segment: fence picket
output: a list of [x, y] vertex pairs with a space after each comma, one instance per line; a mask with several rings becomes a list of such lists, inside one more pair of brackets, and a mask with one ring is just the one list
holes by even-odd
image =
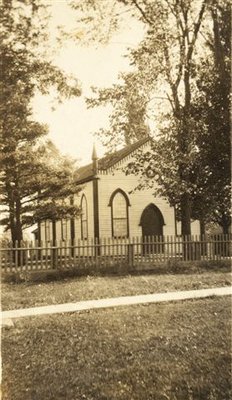
[[40, 245], [39, 243], [40, 247], [40, 251], [39, 253], [41, 262], [40, 265], [40, 269], [43, 269], [43, 264], [44, 262], [43, 257], [44, 259], [43, 254], [44, 245], [43, 247], [43, 241], [40, 241]]
[[[4, 253], [8, 252], [7, 253], [5, 256], [6, 257], [8, 262], [7, 263], [6, 268], [10, 268], [9, 269], [11, 273], [14, 267], [13, 250], [13, 244], [12, 240], [9, 244], [10, 252], [9, 250], [9, 254], [8, 251], [7, 251]], [[1, 260], [1, 264], [2, 264], [3, 252], [1, 252], [2, 254]], [[9, 255], [9, 258], [8, 256]]]
[[24, 243], [25, 251], [23, 251], [24, 264], [27, 271], [28, 269], [28, 256], [29, 246], [27, 241], [25, 242]]
[[95, 239], [95, 251], [97, 263], [96, 264], [98, 268], [101, 264], [101, 254], [100, 243], [100, 239], [96, 238]]
[[134, 235], [132, 238], [132, 245], [131, 243], [132, 247], [132, 254], [133, 258], [132, 262], [133, 268], [136, 262], [136, 243]]
[[140, 242], [139, 244], [140, 240], [139, 237], [136, 237], [135, 240], [135, 254], [136, 258], [135, 260], [136, 266], [139, 262], [140, 256]]
[[125, 238], [120, 238], [122, 239], [118, 241], [120, 242], [119, 249], [120, 263], [121, 267], [123, 265], [124, 257], [124, 253], [126, 252], [125, 245]]
[[226, 256], [226, 239], [227, 235], [222, 235], [222, 256]]
[[78, 239], [77, 244], [77, 258], [78, 262], [77, 260], [78, 263], [78, 267], [80, 264], [80, 239]]
[[94, 263], [94, 249], [93, 238], [91, 238], [90, 243], [90, 260], [92, 266]]
[[220, 235], [219, 238], [219, 258], [221, 261], [223, 249], [223, 245], [222, 236], [224, 235]]
[[166, 261], [170, 261], [171, 259], [171, 244], [173, 240], [173, 236], [171, 235], [167, 235], [165, 241], [165, 248], [164, 250]]
[[49, 268], [48, 267], [48, 242], [46, 242], [45, 245], [45, 269]]
[[62, 248], [63, 244], [61, 243], [63, 243], [61, 239], [59, 242], [58, 255], [58, 269], [62, 269], [62, 264], [63, 266], [62, 259]]
[[107, 259], [108, 263], [107, 267], [109, 268], [110, 267], [111, 255], [112, 245], [111, 238], [108, 238], [107, 243]]
[[174, 236], [173, 243], [174, 241], [174, 253], [175, 255], [178, 254], [178, 238]]
[[200, 235], [199, 238], [199, 245], [200, 257], [203, 258], [204, 256], [204, 248], [202, 242], [202, 235]]
[[17, 247], [18, 249], [18, 242], [16, 239], [15, 244], [14, 256], [15, 266], [16, 271], [18, 267], [18, 252]]
[[72, 243], [73, 247], [73, 266], [76, 267], [76, 250], [77, 244], [76, 243], [76, 239], [73, 239]]
[[102, 241], [103, 256], [103, 263], [105, 269], [106, 267], [106, 247], [107, 243], [106, 242], [106, 238], [103, 238]]
[[169, 259], [172, 260], [173, 258], [173, 245], [174, 239], [172, 235], [171, 236], [169, 244], [170, 249], [169, 250]]
[[29, 242], [28, 243], [28, 264], [29, 270], [32, 270], [32, 266], [33, 252], [32, 248], [33, 246], [33, 242], [31, 241]]
[[119, 258], [118, 243], [118, 238], [115, 238], [114, 241], [114, 245], [117, 245], [115, 246], [116, 260], [117, 265], [119, 262]]
[[161, 254], [162, 262], [165, 262], [165, 253], [166, 249], [165, 238], [164, 236], [161, 236], [161, 242], [162, 240], [161, 248], [162, 252]]
[[148, 239], [146, 235], [144, 238], [145, 246], [144, 251], [145, 259], [145, 263], [149, 262], [148, 261], [149, 254], [148, 251]]

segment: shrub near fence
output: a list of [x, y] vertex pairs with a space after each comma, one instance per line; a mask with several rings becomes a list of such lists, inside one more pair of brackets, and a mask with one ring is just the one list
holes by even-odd
[[115, 239], [110, 238], [106, 239], [100, 239], [80, 240], [69, 242], [58, 242], [53, 243], [33, 242], [24, 242], [6, 245], [1, 247], [1, 254], [0, 258], [2, 271], [5, 272], [59, 269], [73, 267], [81, 268], [90, 267], [109, 267], [113, 265], [123, 267], [123, 265], [131, 267], [147, 264], [155, 264], [172, 260], [186, 261], [205, 260], [218, 260], [230, 258], [232, 253], [231, 239], [231, 235], [180, 236], [170, 236]]

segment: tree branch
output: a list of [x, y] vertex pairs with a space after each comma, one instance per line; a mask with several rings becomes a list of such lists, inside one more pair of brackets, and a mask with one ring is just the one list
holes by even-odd
[[132, 0], [132, 2], [140, 13], [145, 21], [150, 25], [153, 25], [153, 22], [149, 19], [144, 11], [138, 3], [137, 0]]
[[206, 5], [208, 2], [208, 0], [203, 0], [200, 12], [198, 18], [197, 23], [196, 21], [195, 26], [191, 43], [190, 42], [187, 54], [187, 59], [186, 57], [187, 65], [191, 59], [194, 48], [194, 47], [198, 34], [201, 24], [203, 17], [205, 11]]

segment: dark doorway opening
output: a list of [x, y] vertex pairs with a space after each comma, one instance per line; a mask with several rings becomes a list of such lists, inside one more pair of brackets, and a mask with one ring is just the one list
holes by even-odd
[[153, 204], [149, 204], [142, 213], [141, 217], [140, 224], [142, 228], [143, 246], [143, 254], [154, 253], [164, 253], [163, 234], [163, 229], [164, 221], [163, 216], [161, 212], [158, 207]]

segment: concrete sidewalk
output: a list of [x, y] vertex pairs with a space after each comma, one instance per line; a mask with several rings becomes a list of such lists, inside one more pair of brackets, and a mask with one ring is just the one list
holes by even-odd
[[23, 317], [36, 316], [50, 314], [62, 313], [104, 308], [122, 306], [134, 305], [160, 302], [164, 302], [181, 300], [203, 298], [213, 296], [217, 296], [232, 295], [232, 287], [216, 287], [218, 288], [203, 289], [199, 290], [181, 291], [143, 295], [118, 297], [116, 298], [108, 298], [104, 299], [83, 301], [75, 303], [69, 303], [38, 307], [5, 311], [1, 312], [1, 318], [3, 326], [12, 324], [11, 319], [19, 318]]

